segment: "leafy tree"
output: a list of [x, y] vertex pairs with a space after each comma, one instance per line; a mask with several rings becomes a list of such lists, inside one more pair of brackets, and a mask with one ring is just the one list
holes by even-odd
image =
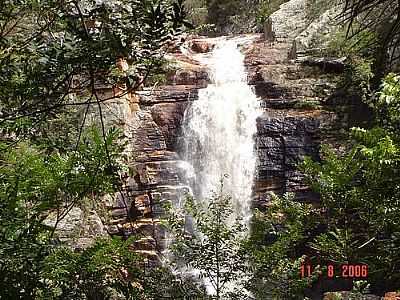
[[[114, 269], [105, 263], [117, 258], [129, 265], [126, 258], [138, 262], [137, 256], [121, 255], [122, 249], [127, 250], [126, 246], [113, 241], [101, 242], [79, 254], [61, 248], [54, 233], [59, 223], [73, 207], [78, 206], [84, 201], [97, 201], [106, 193], [113, 193], [119, 189], [119, 172], [121, 168], [121, 152], [124, 147], [119, 130], [106, 129], [102, 104], [115, 96], [108, 98], [99, 93], [99, 88], [121, 87], [122, 96], [135, 90], [151, 74], [157, 72], [162, 63], [162, 54], [185, 23], [182, 1], [147, 0], [143, 1], [126, 0], [104, 1], [43, 1], [29, 0], [19, 1], [0, 1], [0, 82], [0, 193], [0, 299], [68, 298], [79, 299], [94, 299], [94, 294], [104, 296], [110, 287], [120, 284], [119, 290], [131, 289], [133, 298], [137, 290], [120, 278], [118, 260]], [[89, 121], [88, 114], [97, 109], [99, 130], [88, 126]], [[50, 228], [43, 223], [49, 214], [56, 214], [56, 227]], [[116, 61], [126, 61], [129, 68], [117, 68]], [[73, 274], [80, 278], [67, 277]], [[95, 294], [92, 288], [98, 288]]]
[[43, 262], [43, 267], [40, 274], [45, 287], [37, 292], [38, 299], [140, 299], [146, 300], [151, 299], [183, 299], [188, 296], [196, 298], [198, 290], [191, 283], [178, 281], [172, 273], [161, 267], [145, 267], [146, 263], [143, 257], [132, 251], [131, 247], [133, 238], [124, 241], [118, 238], [98, 239], [94, 245], [80, 252], [73, 252], [70, 248], [64, 247], [53, 249]]
[[343, 0], [344, 8], [341, 15], [342, 19], [347, 25], [347, 35], [349, 38], [361, 35], [365, 32], [373, 32], [374, 36], [369, 41], [368, 46], [376, 48], [375, 55], [376, 63], [375, 61], [376, 87], [377, 87], [389, 68], [391, 67], [393, 62], [399, 59], [400, 32], [399, 2], [388, 0], [374, 0], [370, 1], [356, 0]]
[[[399, 267], [400, 205], [400, 178], [399, 173], [400, 155], [400, 142], [398, 136], [398, 130], [396, 104], [398, 100], [397, 90], [398, 77], [392, 74], [385, 79], [375, 101], [370, 99], [370, 104], [379, 114], [380, 118], [373, 129], [353, 128], [351, 132], [351, 143], [347, 152], [340, 154], [326, 147], [322, 147], [321, 156], [322, 161], [317, 162], [308, 157], [299, 167], [305, 174], [312, 189], [320, 194], [321, 202], [314, 208], [305, 204], [298, 203], [287, 197], [274, 199], [261, 219], [261, 231], [256, 224], [254, 241], [256, 246], [253, 252], [258, 272], [255, 278], [270, 278], [277, 274], [286, 279], [279, 281], [277, 292], [281, 295], [285, 291], [295, 291], [291, 296], [302, 297], [312, 282], [305, 283], [299, 275], [299, 263], [309, 262], [316, 268], [310, 278], [315, 280], [319, 272], [323, 279], [328, 275], [323, 266], [333, 264], [338, 271], [340, 264], [367, 264], [369, 269], [367, 283], [373, 291], [379, 293], [400, 288]], [[267, 279], [260, 283], [262, 287], [268, 287], [273, 280], [266, 283]], [[266, 235], [264, 241], [257, 233]], [[290, 288], [282, 283], [290, 283]], [[283, 271], [278, 274], [275, 270]]]
[[393, 73], [389, 73], [383, 82], [381, 90], [377, 95], [377, 97], [373, 98], [369, 103], [376, 112], [376, 115], [382, 126], [386, 127], [392, 132], [398, 132], [399, 128], [400, 114], [399, 115], [400, 107], [400, 76]]
[[303, 251], [307, 248], [307, 244], [314, 231], [319, 225], [322, 218], [310, 204], [306, 204], [295, 202], [293, 194], [287, 194], [281, 197], [271, 193], [271, 200], [266, 211], [256, 211], [252, 223], [252, 233], [246, 245], [247, 250], [251, 255], [251, 264], [254, 270], [249, 287], [256, 299], [264, 299], [267, 297], [274, 299], [304, 299], [304, 290], [319, 276], [317, 271], [310, 277], [301, 278], [300, 273], [300, 265], [306, 262], [306, 256]]
[[97, 240], [94, 245], [80, 252], [73, 252], [70, 248], [64, 247], [60, 247], [53, 249], [43, 262], [43, 267], [40, 274], [45, 287], [37, 292], [38, 299], [108, 299], [119, 295], [123, 295], [125, 299], [145, 299], [144, 276], [140, 263], [143, 263], [143, 259], [129, 249], [132, 240], [123, 241], [116, 239], [109, 239]]
[[380, 128], [370, 130], [354, 129], [353, 134], [356, 144], [349, 153], [341, 157], [336, 155], [331, 151], [325, 151], [324, 163], [320, 165], [307, 159], [302, 168], [308, 175], [314, 189], [320, 193], [323, 206], [327, 211], [327, 230], [316, 237], [312, 245], [323, 258], [338, 263], [363, 263], [368, 264], [370, 269], [369, 278], [373, 288], [377, 290], [391, 288], [398, 288], [397, 282], [399, 282], [397, 265], [399, 260], [397, 253], [400, 228], [397, 221], [400, 217], [399, 194], [399, 179], [398, 169], [400, 148], [398, 142], [386, 131]]
[[[65, 154], [54, 153], [49, 155], [44, 155], [43, 151], [34, 146], [24, 143], [19, 143], [17, 147], [1, 153], [2, 169], [0, 180], [0, 210], [1, 214], [0, 229], [2, 233], [0, 241], [0, 266], [1, 270], [0, 293], [0, 298], [8, 299], [13, 298], [34, 298], [38, 287], [42, 286], [40, 279], [40, 272], [44, 258], [48, 255], [54, 236], [54, 228], [50, 228], [44, 225], [44, 221], [53, 210], [56, 214], [56, 226], [74, 206], [78, 205], [86, 198], [90, 198], [96, 202], [102, 194], [113, 191], [118, 179], [109, 169], [110, 159], [113, 166], [119, 169], [116, 159], [122, 145], [114, 144], [119, 135], [118, 131], [110, 130], [105, 139], [107, 144], [105, 145], [99, 132], [93, 129], [83, 135], [84, 136], [76, 151]], [[106, 152], [106, 146], [108, 150], [108, 156]]]
[[[0, 92], [1, 105], [0, 120], [3, 131], [16, 133], [18, 137], [47, 136], [52, 129], [58, 117], [69, 115], [74, 107], [97, 107], [102, 118], [101, 103], [111, 99], [102, 97], [98, 92], [98, 88], [105, 85], [125, 85], [123, 96], [141, 85], [146, 77], [160, 66], [160, 59], [165, 48], [184, 23], [184, 14], [182, 1], [155, 1], [151, 0], [141, 1], [122, 0], [108, 1], [32, 1], [3, 1], [0, 6], [0, 62], [2, 66], [0, 77], [2, 84]], [[116, 58], [124, 58], [131, 67], [121, 72], [116, 66]], [[70, 127], [66, 126], [61, 131], [65, 137]], [[75, 145], [70, 141], [67, 145]]]
[[[245, 228], [240, 220], [231, 220], [233, 214], [233, 210], [231, 202], [231, 197], [223, 193], [222, 182], [221, 184], [221, 190], [206, 201], [197, 202], [192, 197], [188, 197], [181, 211], [177, 211], [176, 208], [169, 207], [169, 216], [167, 225], [173, 234], [174, 240], [171, 248], [177, 264], [178, 268], [184, 264], [191, 271], [198, 272], [199, 277], [206, 280], [210, 285], [215, 293], [213, 297], [217, 299], [241, 299], [245, 293], [243, 285], [248, 269], [245, 255], [241, 246], [245, 238]], [[185, 216], [190, 216], [190, 218], [185, 218]]]

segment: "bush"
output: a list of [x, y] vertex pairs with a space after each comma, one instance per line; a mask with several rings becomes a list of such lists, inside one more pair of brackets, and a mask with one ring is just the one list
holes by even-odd
[[[304, 290], [312, 284], [317, 278], [319, 274], [318, 266], [310, 277], [300, 278], [300, 266], [305, 262], [307, 258], [303, 251], [306, 248], [310, 233], [314, 230], [321, 221], [322, 217], [315, 211], [310, 204], [306, 204], [295, 202], [293, 194], [287, 194], [281, 197], [272, 194], [272, 199], [265, 212], [258, 211], [254, 216], [252, 226], [252, 234], [248, 243], [248, 250], [252, 255], [251, 263], [254, 269], [253, 277], [250, 281], [250, 289], [258, 299], [264, 299], [267, 297], [274, 299], [304, 299]], [[313, 260], [314, 266], [318, 265], [317, 260]]]

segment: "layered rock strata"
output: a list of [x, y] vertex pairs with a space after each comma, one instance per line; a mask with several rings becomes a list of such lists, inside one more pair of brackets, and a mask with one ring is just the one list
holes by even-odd
[[[335, 77], [341, 71], [340, 67], [326, 70], [325, 65], [314, 62], [305, 63], [291, 60], [289, 55], [293, 42], [307, 26], [304, 14], [304, 0], [293, 0], [281, 6], [280, 10], [270, 17], [267, 38], [273, 38], [274, 42], [268, 42], [263, 35], [255, 36], [254, 42], [242, 47], [246, 57], [245, 62], [248, 74], [248, 81], [258, 95], [263, 114], [257, 121], [256, 149], [258, 158], [256, 180], [254, 184], [254, 206], [263, 206], [268, 200], [268, 192], [272, 191], [278, 193], [293, 192], [299, 200], [312, 201], [317, 199], [304, 182], [303, 176], [298, 170], [297, 165], [306, 155], [318, 159], [319, 146], [321, 142], [321, 131], [331, 126], [335, 119], [335, 115], [323, 109], [325, 101], [335, 87]], [[186, 108], [194, 101], [198, 100], [198, 90], [207, 86], [208, 81], [207, 69], [193, 58], [194, 53], [207, 53], [213, 49], [213, 39], [197, 37], [186, 42], [188, 46], [185, 51], [176, 51], [168, 55], [168, 59], [174, 62], [175, 70], [169, 73], [166, 85], [145, 88], [133, 95], [136, 106], [127, 106], [119, 112], [129, 145], [127, 153], [131, 160], [131, 166], [137, 171], [133, 177], [126, 176], [126, 186], [107, 202], [112, 218], [108, 227], [108, 233], [125, 236], [135, 233], [144, 238], [137, 242], [137, 248], [152, 257], [165, 248], [165, 233], [160, 224], [163, 201], [180, 201], [190, 190], [190, 167], [182, 160], [180, 148], [184, 139], [181, 127]], [[282, 19], [290, 11], [293, 15], [293, 22], [281, 25]]]
[[[125, 120], [125, 133], [131, 147], [129, 155], [136, 173], [133, 177], [127, 177], [126, 185], [109, 203], [112, 219], [108, 227], [109, 233], [125, 236], [134, 233], [144, 237], [136, 243], [139, 250], [151, 257], [156, 257], [165, 246], [165, 233], [160, 224], [160, 217], [162, 213], [162, 203], [166, 201], [180, 201], [190, 190], [190, 167], [182, 159], [181, 155], [183, 135], [181, 127], [186, 108], [194, 101], [198, 100], [198, 90], [207, 86], [208, 79], [207, 69], [190, 58], [194, 48], [201, 53], [212, 48], [212, 40], [197, 38], [196, 43], [202, 45], [192, 46], [189, 54], [174, 53], [169, 56], [179, 67], [169, 75], [167, 85], [150, 88], [137, 92], [139, 111], [128, 113], [129, 118]], [[254, 206], [261, 206], [265, 204], [271, 191], [278, 193], [294, 192], [299, 200], [316, 200], [315, 196], [304, 182], [304, 178], [297, 168], [297, 164], [307, 155], [317, 159], [321, 137], [321, 128], [327, 127], [335, 116], [321, 109], [324, 97], [334, 88], [331, 76], [324, 73], [319, 66], [308, 66], [288, 60], [288, 55], [291, 44], [287, 42], [271, 45], [260, 36], [255, 36], [255, 41], [242, 49], [245, 53], [249, 84], [253, 86], [260, 101], [260, 106], [264, 112], [257, 122], [256, 150], [258, 158], [256, 180], [254, 187]]]
[[258, 133], [256, 139], [256, 148], [258, 156], [257, 179], [255, 183], [255, 205], [263, 205], [268, 199], [268, 192], [272, 191], [278, 193], [293, 192], [299, 200], [316, 201], [317, 197], [304, 182], [304, 177], [298, 169], [298, 165], [306, 155], [318, 160], [319, 147], [322, 139], [321, 130], [324, 130], [324, 138], [328, 138], [327, 130], [331, 127], [336, 118], [334, 114], [324, 109], [326, 99], [336, 87], [336, 76], [341, 71], [333, 70], [331, 74], [319, 64], [306, 64], [289, 59], [289, 54], [291, 45], [289, 36], [284, 41], [272, 44], [260, 39], [246, 49], [246, 65], [248, 72], [248, 81], [254, 88], [264, 112], [258, 121]]

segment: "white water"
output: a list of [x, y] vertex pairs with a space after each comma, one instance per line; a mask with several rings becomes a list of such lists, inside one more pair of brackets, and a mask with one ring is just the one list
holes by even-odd
[[224, 192], [232, 196], [234, 211], [233, 219], [241, 217], [247, 226], [251, 217], [251, 196], [256, 163], [256, 155], [254, 149], [254, 136], [256, 132], [256, 119], [260, 114], [259, 103], [251, 88], [247, 83], [247, 76], [244, 64], [244, 56], [238, 48], [238, 43], [247, 41], [229, 40], [219, 40], [211, 56], [200, 61], [209, 66], [209, 73], [212, 83], [206, 88], [199, 91], [199, 99], [193, 102], [186, 112], [184, 121], [185, 151], [185, 159], [193, 166], [195, 174], [195, 182], [193, 188], [198, 199], [205, 201], [210, 197], [212, 191], [217, 192], [220, 188], [220, 181], [223, 176], [228, 175], [224, 179]]

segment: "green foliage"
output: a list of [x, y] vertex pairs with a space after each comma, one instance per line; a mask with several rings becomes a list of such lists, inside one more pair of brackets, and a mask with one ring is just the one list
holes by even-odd
[[400, 163], [400, 146], [398, 136], [397, 117], [398, 113], [397, 109], [391, 109], [392, 101], [394, 106], [398, 99], [396, 75], [390, 74], [382, 85], [382, 89], [375, 100], [370, 100], [371, 105], [383, 121], [384, 127], [376, 127], [368, 130], [360, 128], [352, 128], [351, 135], [353, 145], [351, 150], [340, 156], [324, 146], [322, 154], [323, 162], [315, 162], [308, 158], [300, 167], [307, 175], [308, 180], [313, 189], [321, 194], [321, 206], [326, 212], [324, 222], [326, 229], [320, 232], [310, 244], [320, 257], [335, 263], [363, 263], [368, 264], [370, 270], [368, 282], [373, 290], [398, 289], [399, 275], [398, 265], [400, 260], [398, 253], [400, 230], [399, 222], [400, 216], [399, 189], [400, 177], [398, 172]]
[[252, 227], [252, 234], [248, 242], [247, 249], [252, 255], [252, 264], [255, 270], [253, 277], [250, 281], [250, 289], [257, 299], [265, 299], [267, 296], [273, 299], [304, 299], [304, 289], [309, 286], [318, 276], [319, 268], [314, 269], [313, 277], [300, 278], [300, 265], [306, 261], [306, 255], [299, 256], [298, 254], [306, 247], [309, 236], [321, 221], [319, 216], [310, 204], [305, 204], [294, 201], [292, 194], [287, 194], [282, 197], [271, 194], [272, 199], [265, 212], [257, 211], [254, 217]]
[[175, 74], [178, 68], [178, 66], [173, 62], [164, 60], [161, 60], [160, 67], [153, 74], [148, 77], [146, 81], [146, 85], [151, 86], [161, 85], [165, 85], [168, 81], [168, 80], [171, 76], [171, 74]]
[[321, 107], [321, 103], [317, 100], [300, 100], [295, 103], [294, 108], [299, 109], [311, 110], [320, 109]]
[[348, 37], [347, 35], [346, 26], [339, 26], [329, 37], [327, 48], [325, 51], [325, 55], [335, 57], [340, 57], [355, 56], [362, 57], [368, 59], [373, 59], [375, 54], [377, 50], [376, 47], [371, 47], [371, 42], [372, 44], [377, 41], [377, 37], [376, 33], [372, 31], [364, 30], [356, 36]]
[[[131, 250], [127, 242], [110, 240], [98, 241], [94, 246], [78, 254], [62, 247], [54, 234], [59, 223], [71, 209], [89, 201], [96, 202], [106, 193], [114, 193], [120, 183], [119, 176], [124, 145], [119, 129], [105, 129], [101, 103], [106, 101], [98, 91], [101, 87], [123, 86], [127, 93], [141, 85], [143, 80], [161, 65], [161, 56], [176, 34], [180, 33], [186, 23], [182, 1], [124, 0], [102, 1], [11, 1], [0, 2], [0, 82], [0, 201], [0, 299], [108, 299], [111, 290], [124, 294], [129, 299], [158, 299], [156, 284], [152, 281], [146, 286], [142, 275], [137, 268], [138, 258]], [[87, 125], [93, 106], [97, 107], [100, 130]], [[172, 274], [162, 275], [154, 268], [154, 277], [175, 288]], [[117, 58], [125, 58], [129, 64], [127, 71], [116, 68]], [[56, 216], [55, 227], [45, 226], [45, 220], [50, 216]]]
[[[24, 122], [38, 127], [32, 135], [40, 131], [39, 125], [47, 120], [56, 119], [55, 115], [63, 112], [68, 106], [76, 106], [78, 101], [95, 103], [100, 101], [95, 89], [99, 84], [126, 84], [129, 89], [135, 89], [141, 80], [157, 68], [163, 49], [181, 29], [185, 21], [182, 1], [139, 1], [123, 0], [96, 2], [75, 1], [67, 3], [47, 0], [49, 1], [7, 1], [0, 10], [0, 62], [2, 66], [0, 77], [2, 84], [0, 91], [1, 107], [1, 125], [10, 128], [18, 124], [13, 121], [25, 118]], [[124, 57], [130, 64], [130, 68], [119, 76], [115, 76], [115, 62], [118, 57]]]
[[266, 22], [270, 15], [279, 9], [280, 5], [289, 1], [285, 0], [263, 0], [265, 1], [260, 1], [259, 6], [257, 10], [257, 23], [262, 25]]
[[[308, 176], [310, 182], [316, 191], [320, 192], [322, 205], [327, 211], [326, 220], [327, 230], [315, 239], [312, 246], [324, 258], [339, 263], [352, 262], [367, 263], [372, 271], [369, 279], [375, 286], [385, 284], [389, 287], [398, 281], [398, 271], [392, 268], [398, 264], [399, 258], [395, 253], [399, 246], [398, 239], [400, 228], [397, 221], [400, 217], [400, 213], [398, 200], [399, 196], [399, 175], [397, 171], [399, 166], [400, 150], [399, 144], [384, 130], [378, 128], [373, 130], [353, 129], [353, 136], [356, 140], [356, 144], [351, 151], [341, 158], [330, 151], [325, 150], [323, 164], [312, 162], [309, 158], [305, 161], [302, 167]], [[385, 263], [377, 262], [384, 257]], [[382, 277], [386, 280], [383, 284]]]
[[372, 61], [370, 60], [355, 56], [350, 56], [347, 60], [345, 71], [343, 75], [342, 81], [340, 85], [351, 95], [360, 97], [364, 101], [371, 97], [372, 93], [371, 85], [371, 81], [374, 75], [372, 68]]
[[[52, 210], [57, 210], [57, 223], [73, 205], [78, 205], [86, 197], [95, 197], [113, 191], [117, 180], [115, 176], [119, 165], [116, 159], [121, 147], [115, 142], [119, 135], [118, 131], [111, 129], [105, 139], [107, 147], [107, 153], [101, 135], [95, 130], [91, 128], [84, 136], [76, 151], [66, 154], [54, 153], [46, 156], [40, 149], [23, 142], [1, 154], [2, 168], [0, 179], [0, 210], [1, 214], [0, 225], [2, 236], [0, 243], [1, 271], [2, 276], [0, 298], [7, 295], [12, 298], [34, 297], [38, 287], [42, 286], [39, 276], [43, 261], [52, 245], [50, 244], [55, 229], [46, 227], [43, 222]], [[116, 168], [113, 173], [110, 169], [110, 163]]]
[[144, 258], [132, 251], [132, 238], [125, 241], [117, 238], [98, 239], [94, 245], [80, 252], [73, 252], [70, 248], [60, 247], [52, 250], [49, 256], [45, 258], [41, 272], [41, 278], [45, 287], [37, 292], [37, 299], [125, 299], [130, 300], [141, 299], [145, 300], [156, 299], [182, 299], [189, 296], [196, 297], [197, 290], [191, 283], [177, 281], [173, 274], [163, 267], [153, 267], [146, 270]]
[[207, 19], [208, 13], [207, 4], [206, 0], [198, 1], [200, 0], [186, 0], [185, 2], [185, 6], [188, 16], [189, 19], [195, 28], [197, 28], [206, 24], [207, 23]]
[[389, 73], [386, 77], [381, 86], [381, 90], [378, 94], [376, 98], [369, 102], [369, 103], [377, 113], [377, 116], [385, 126], [398, 125], [400, 120], [400, 79], [399, 75], [393, 73]]
[[238, 0], [207, 0], [208, 16], [208, 22], [216, 25], [217, 30], [220, 32], [224, 32], [224, 30], [229, 24], [229, 18], [237, 13], [238, 9], [242, 8], [242, 1]]
[[237, 33], [259, 32], [269, 15], [278, 9], [280, 5], [288, 0], [269, 0], [265, 1], [261, 0], [203, 0], [205, 1], [185, 0], [185, 6], [187, 9], [189, 18], [196, 28], [196, 32], [208, 35], [215, 35]]
[[[243, 282], [246, 278], [247, 267], [246, 258], [242, 250], [241, 246], [245, 238], [245, 228], [240, 220], [232, 220], [233, 210], [230, 196], [223, 194], [221, 182], [221, 190], [205, 203], [201, 202], [195, 202], [194, 198], [188, 197], [182, 211], [169, 209], [169, 216], [166, 224], [173, 234], [175, 239], [171, 249], [176, 259], [178, 266], [182, 263], [190, 269], [198, 270], [200, 278], [205, 278], [211, 285], [215, 291], [215, 298], [218, 299], [235, 299], [243, 297]], [[188, 228], [185, 217], [189, 215], [193, 228]]]
[[70, 248], [60, 247], [53, 250], [49, 253], [51, 254], [44, 259], [41, 275], [45, 288], [37, 292], [38, 299], [110, 299], [114, 295], [122, 295], [127, 299], [146, 299], [144, 296], [144, 287], [145, 281], [143, 272], [139, 264], [143, 260], [130, 250], [131, 240], [123, 241], [116, 239], [100, 239], [92, 246], [79, 253], [73, 252]]
[[375, 55], [377, 62], [375, 65], [375, 70], [379, 80], [381, 80], [387, 69], [393, 61], [400, 59], [397, 54], [399, 47], [399, 29], [398, 24], [400, 19], [398, 14], [399, 6], [399, 2], [388, 0], [374, 0], [370, 1], [356, 0], [343, 0], [343, 10], [341, 14], [342, 20], [348, 26], [347, 37], [355, 37], [366, 32], [372, 32], [376, 35], [376, 39], [370, 40], [369, 47], [377, 48]]

